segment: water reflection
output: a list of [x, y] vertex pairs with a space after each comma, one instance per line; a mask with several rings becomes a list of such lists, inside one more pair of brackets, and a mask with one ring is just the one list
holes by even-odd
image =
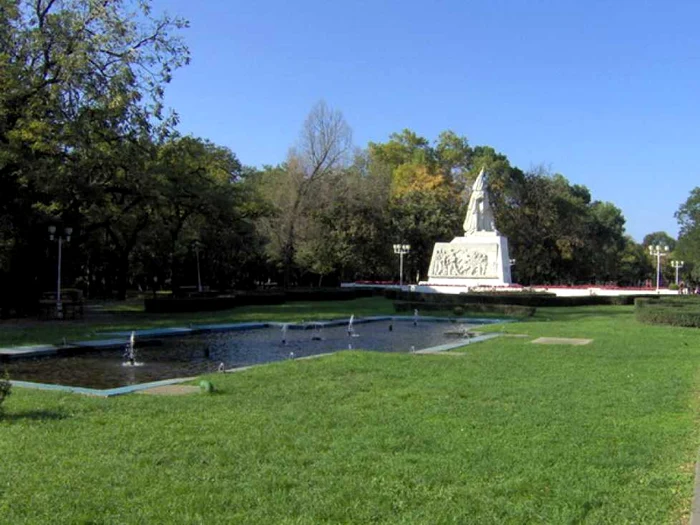
[[445, 333], [453, 329], [449, 323], [420, 323], [418, 327], [413, 326], [413, 320], [403, 321], [394, 320], [361, 324], [361, 330], [354, 329], [353, 333], [356, 337], [349, 346], [347, 325], [323, 328], [323, 337], [313, 337], [316, 326], [308, 330], [285, 329], [281, 338], [279, 328], [258, 329], [169, 338], [164, 338], [159, 346], [151, 342], [136, 340], [140, 367], [123, 367], [123, 350], [94, 350], [67, 356], [15, 360], [5, 364], [12, 379], [104, 389], [178, 377], [194, 376], [248, 365], [313, 355], [346, 349], [366, 349], [389, 352], [409, 352], [455, 340]]

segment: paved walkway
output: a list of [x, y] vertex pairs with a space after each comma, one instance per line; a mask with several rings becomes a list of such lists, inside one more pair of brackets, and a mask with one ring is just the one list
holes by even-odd
[[150, 395], [172, 396], [185, 395], [196, 393], [200, 391], [199, 386], [185, 385], [166, 385], [164, 386], [156, 387], [138, 392], [139, 394]]

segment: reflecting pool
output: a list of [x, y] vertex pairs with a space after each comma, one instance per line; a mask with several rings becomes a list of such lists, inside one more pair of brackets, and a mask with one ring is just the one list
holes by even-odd
[[289, 324], [289, 330], [282, 330], [280, 326], [156, 339], [136, 339], [136, 363], [129, 363], [124, 357], [124, 349], [98, 350], [77, 350], [67, 355], [13, 360], [0, 365], [6, 367], [12, 379], [44, 383], [104, 389], [181, 377], [195, 376], [223, 369], [230, 369], [250, 365], [309, 356], [341, 350], [356, 349], [389, 352], [410, 352], [455, 341], [455, 330], [474, 326], [478, 323], [458, 324], [422, 320], [415, 325], [412, 320], [386, 320], [355, 324], [350, 331], [347, 325], [335, 326], [305, 325], [305, 330]]

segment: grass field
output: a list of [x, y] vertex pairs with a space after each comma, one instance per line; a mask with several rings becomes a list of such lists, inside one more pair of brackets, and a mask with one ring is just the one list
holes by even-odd
[[[0, 523], [513, 523], [681, 523], [688, 520], [698, 439], [699, 334], [696, 329], [641, 325], [634, 320], [631, 306], [540, 309], [535, 317], [524, 322], [490, 327], [505, 336], [463, 348], [463, 355], [407, 355], [344, 352], [319, 359], [280, 362], [239, 373], [211, 376], [218, 394], [163, 397], [136, 395], [102, 399], [14, 388], [0, 426]], [[538, 346], [529, 342], [539, 336], [593, 338], [588, 346]], [[329, 305], [318, 317], [340, 312]], [[526, 339], [507, 334], [528, 334]]]

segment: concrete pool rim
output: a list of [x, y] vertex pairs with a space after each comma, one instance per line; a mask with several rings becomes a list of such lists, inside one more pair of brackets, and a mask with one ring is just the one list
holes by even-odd
[[[59, 356], [63, 353], [79, 350], [91, 350], [121, 348], [128, 343], [131, 332], [135, 332], [137, 338], [157, 338], [265, 328], [286, 326], [291, 330], [307, 330], [316, 327], [339, 326], [346, 325], [350, 318], [319, 321], [305, 321], [297, 323], [276, 322], [243, 322], [154, 329], [141, 329], [103, 333], [112, 338], [99, 340], [71, 342], [61, 345], [36, 345], [0, 348], [0, 359], [4, 360], [51, 356]], [[16, 380], [10, 380], [11, 385], [23, 388], [58, 391], [103, 397], [111, 397], [163, 386], [195, 381], [196, 377], [175, 378], [106, 389], [102, 389]], [[429, 354], [450, 350], [498, 337], [500, 333], [489, 333], [423, 349], [414, 352], [418, 354]], [[488, 325], [514, 322], [514, 319], [474, 318], [456, 318], [421, 316], [418, 322], [470, 323]], [[354, 324], [360, 324], [384, 321], [414, 321], [414, 316], [370, 316], [354, 319]], [[253, 367], [269, 365], [269, 362], [227, 369], [225, 373], [240, 372]], [[320, 357], [330, 355], [336, 352], [331, 352], [308, 357]]]

